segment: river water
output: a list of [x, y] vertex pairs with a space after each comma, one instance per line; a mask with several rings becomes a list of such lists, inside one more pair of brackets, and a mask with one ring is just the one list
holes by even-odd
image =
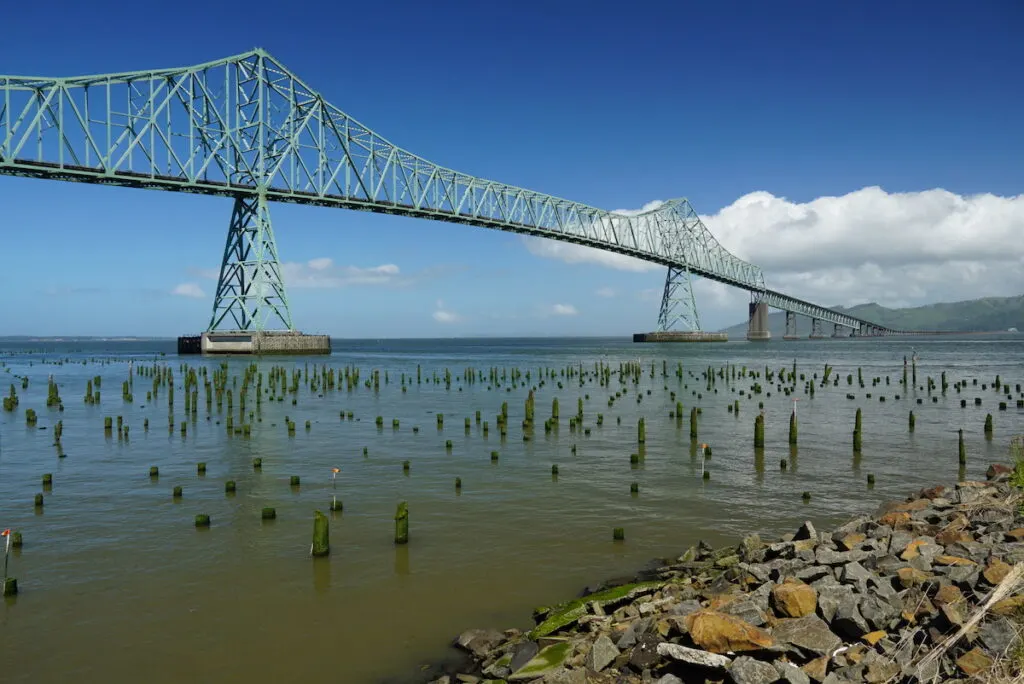
[[[422, 682], [424, 666], [447, 656], [450, 639], [467, 627], [529, 627], [531, 607], [572, 598], [586, 584], [633, 572], [655, 557], [675, 556], [701, 538], [713, 544], [734, 543], [745, 533], [780, 534], [808, 519], [824, 526], [925, 486], [983, 477], [989, 463], [1007, 459], [1009, 439], [1024, 432], [1024, 411], [1015, 407], [1024, 373], [1024, 335], [998, 337], [844, 340], [656, 346], [609, 339], [335, 341], [332, 357], [259, 360], [259, 369], [360, 368], [357, 387], [312, 391], [303, 380], [293, 402], [264, 400], [249, 437], [227, 434], [226, 407], [208, 414], [201, 384], [197, 416], [183, 438], [178, 425], [184, 417], [183, 362], [213, 371], [226, 362], [238, 421], [238, 392], [248, 359], [177, 358], [172, 342], [34, 343], [0, 345], [0, 388], [14, 382], [20, 402], [15, 412], [0, 412], [0, 526], [22, 531], [25, 545], [9, 558], [21, 592], [0, 605], [3, 682]], [[719, 379], [711, 392], [701, 375], [708, 368], [793, 369], [809, 378], [830, 363], [841, 382], [806, 394], [801, 381], [791, 397], [761, 379], [765, 395], [747, 396], [753, 378]], [[309, 558], [313, 512], [327, 509], [336, 495], [344, 512], [331, 514], [329, 558]], [[917, 351], [918, 386], [947, 371], [947, 395], [899, 388], [903, 358]], [[174, 431], [168, 432], [167, 388], [147, 403], [152, 381], [138, 370], [156, 365], [174, 370]], [[640, 383], [622, 385], [616, 373], [605, 388], [593, 377], [594, 363], [641, 363]], [[543, 368], [555, 371], [535, 393], [537, 430], [523, 441], [524, 400]], [[689, 431], [689, 410], [700, 406], [699, 440], [712, 446], [706, 482]], [[394, 545], [394, 512], [400, 500], [410, 505], [410, 544]], [[759, 452], [751, 446], [758, 402], [764, 402], [767, 447]], [[863, 408], [863, 453], [853, 454], [851, 436], [856, 408]], [[102, 376], [100, 406], [83, 402], [87, 379]], [[542, 428], [555, 396], [560, 400], [560, 427], [547, 436]], [[129, 437], [103, 433], [104, 416], [123, 416]], [[45, 407], [49, 375], [57, 382], [65, 411]], [[788, 419], [796, 397], [800, 446], [788, 446]], [[569, 418], [585, 396], [582, 420], [591, 434], [570, 431]], [[638, 417], [646, 418], [645, 457], [636, 465]], [[130, 359], [134, 365], [133, 404], [120, 397]], [[969, 463], [958, 468], [956, 429], [964, 428]], [[1005, 412], [997, 409], [1006, 396], [990, 386], [998, 374], [1014, 396]], [[508, 401], [508, 436], [502, 441], [494, 419]], [[53, 444], [53, 424], [63, 420], [62, 459]], [[512, 386], [511, 370], [531, 371], [528, 386]], [[671, 418], [675, 390], [687, 416], [680, 424]], [[583, 363], [585, 382], [556, 374]], [[491, 368], [510, 377], [497, 387], [486, 381]], [[363, 386], [374, 369], [380, 371], [380, 390]], [[466, 367], [484, 372], [483, 381], [464, 381]], [[198, 513], [211, 515], [209, 530], [193, 526]], [[262, 507], [276, 506], [277, 520], [262, 522]], [[25, 424], [27, 407], [40, 415], [35, 430]], [[991, 411], [995, 433], [986, 439], [982, 425]], [[625, 542], [612, 542], [612, 527], [625, 527]], [[451, 389], [432, 380], [451, 369]], [[53, 473], [53, 490], [40, 487], [43, 473]], [[913, 434], [906, 428], [911, 408], [918, 416]], [[628, 392], [609, 407], [608, 398], [625, 386]], [[297, 423], [293, 437], [285, 429], [285, 415]], [[238, 484], [234, 496], [224, 493], [229, 478]], [[38, 491], [46, 497], [42, 510], [32, 504]], [[252, 386], [246, 411], [257, 409]], [[170, 491], [178, 484], [185, 494], [176, 501]], [[739, 398], [738, 416], [726, 407]], [[968, 380], [961, 394], [952, 384]], [[860, 366], [866, 387], [856, 384]]]

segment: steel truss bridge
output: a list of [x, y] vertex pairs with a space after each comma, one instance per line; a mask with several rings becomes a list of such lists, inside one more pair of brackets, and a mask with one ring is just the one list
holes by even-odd
[[857, 335], [897, 334], [894, 330], [769, 289], [759, 268], [734, 256], [715, 239], [686, 199], [672, 200], [651, 211], [635, 215], [620, 214], [446, 169], [398, 147], [335, 107], [265, 51], [259, 50], [191, 67], [63, 78], [0, 76], [0, 174], [231, 197], [234, 203], [208, 331], [294, 330], [269, 213], [271, 201], [368, 211], [452, 222], [553, 239], [631, 256], [667, 267], [658, 331], [699, 331], [700, 324], [690, 278], [700, 276], [750, 291], [752, 315], [758, 305], [787, 311], [787, 331], [795, 332], [795, 314], [811, 317], [816, 335], [823, 335], [823, 324]]

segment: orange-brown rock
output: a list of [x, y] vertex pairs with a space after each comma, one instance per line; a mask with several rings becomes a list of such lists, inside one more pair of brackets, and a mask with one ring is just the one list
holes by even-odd
[[851, 551], [866, 540], [866, 535], [862, 533], [851, 533], [839, 540], [838, 545], [842, 551]]
[[811, 679], [817, 682], [821, 682], [826, 678], [828, 664], [831, 658], [826, 655], [812, 660], [801, 667], [803, 671]]
[[699, 648], [717, 654], [765, 649], [774, 645], [774, 640], [767, 632], [754, 626], [739, 618], [712, 610], [701, 610], [685, 617], [685, 624], [690, 637]]
[[917, 539], [910, 542], [900, 555], [900, 558], [908, 561], [919, 556], [920, 554], [918, 549], [928, 543], [928, 540]]
[[959, 603], [963, 601], [964, 597], [960, 589], [955, 585], [949, 584], [940, 587], [933, 598], [933, 602], [938, 605], [951, 604]]
[[975, 647], [957, 659], [956, 664], [967, 676], [974, 676], [988, 669], [993, 663], [992, 659], [979, 648]]
[[905, 567], [897, 570], [897, 574], [899, 582], [905, 589], [920, 584], [931, 576], [930, 574], [912, 567]]
[[872, 646], [876, 645], [879, 641], [888, 634], [883, 630], [879, 630], [863, 635], [861, 638], [868, 644]]
[[779, 616], [793, 618], [803, 617], [814, 613], [817, 606], [817, 592], [813, 587], [798, 581], [788, 581], [784, 583], [776, 585], [772, 588], [770, 596], [772, 606]]
[[907, 526], [911, 519], [910, 513], [901, 511], [895, 511], [884, 515], [877, 521], [882, 525], [887, 525], [895, 529], [900, 529]]
[[930, 488], [922, 489], [919, 494], [919, 497], [930, 500], [941, 497], [946, 490], [946, 486], [938, 485]]
[[1006, 537], [1011, 541], [1020, 541], [1024, 540], [1024, 528], [1016, 528], [1006, 533]]
[[1013, 569], [1010, 565], [996, 558], [992, 558], [985, 569], [982, 573], [986, 581], [993, 585], [999, 584], [1009, 573]]
[[924, 498], [919, 498], [893, 507], [894, 511], [910, 512], [923, 510], [924, 509], [931, 505], [931, 500]]
[[958, 514], [955, 518], [946, 525], [935, 537], [937, 543], [944, 546], [958, 542], [973, 541], [973, 536], [965, 530], [969, 524], [968, 520], [963, 514]]
[[1006, 598], [999, 601], [992, 605], [991, 610], [992, 613], [1003, 616], [1011, 616], [1024, 614], [1024, 595], [1019, 595]]
[[933, 560], [933, 564], [947, 566], [962, 566], [977, 565], [974, 561], [964, 558], [955, 556], [943, 555], [939, 555]]

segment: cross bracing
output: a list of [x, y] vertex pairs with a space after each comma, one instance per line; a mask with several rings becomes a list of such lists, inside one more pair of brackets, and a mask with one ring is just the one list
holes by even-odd
[[[576, 243], [667, 266], [666, 296], [692, 274], [746, 289], [771, 306], [848, 327], [886, 330], [869, 322], [767, 289], [760, 268], [731, 254], [714, 238], [686, 199], [671, 200], [648, 212], [624, 215], [447, 169], [395, 146], [324, 99], [268, 53], [257, 49], [234, 57], [184, 68], [62, 78], [0, 76], [0, 174], [227, 196], [254, 206], [276, 201], [389, 213], [472, 225]], [[273, 291], [282, 307], [278, 317], [285, 328], [291, 328], [267, 212], [260, 210], [258, 239], [275, 263], [254, 272], [267, 274], [260, 291]], [[688, 282], [681, 285], [685, 295], [662, 305], [661, 325], [698, 320]], [[261, 321], [260, 313], [242, 306], [230, 316], [218, 293], [213, 320]], [[254, 301], [262, 299], [241, 291], [232, 301]], [[690, 309], [674, 314], [671, 305]]]

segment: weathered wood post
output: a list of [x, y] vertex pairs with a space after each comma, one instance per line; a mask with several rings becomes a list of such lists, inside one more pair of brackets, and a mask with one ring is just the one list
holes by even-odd
[[314, 519], [313, 536], [311, 548], [311, 555], [316, 557], [329, 555], [329, 520], [327, 516], [317, 509], [314, 514]]
[[407, 502], [403, 501], [398, 504], [395, 517], [395, 544], [408, 544], [408, 521], [409, 515]]

